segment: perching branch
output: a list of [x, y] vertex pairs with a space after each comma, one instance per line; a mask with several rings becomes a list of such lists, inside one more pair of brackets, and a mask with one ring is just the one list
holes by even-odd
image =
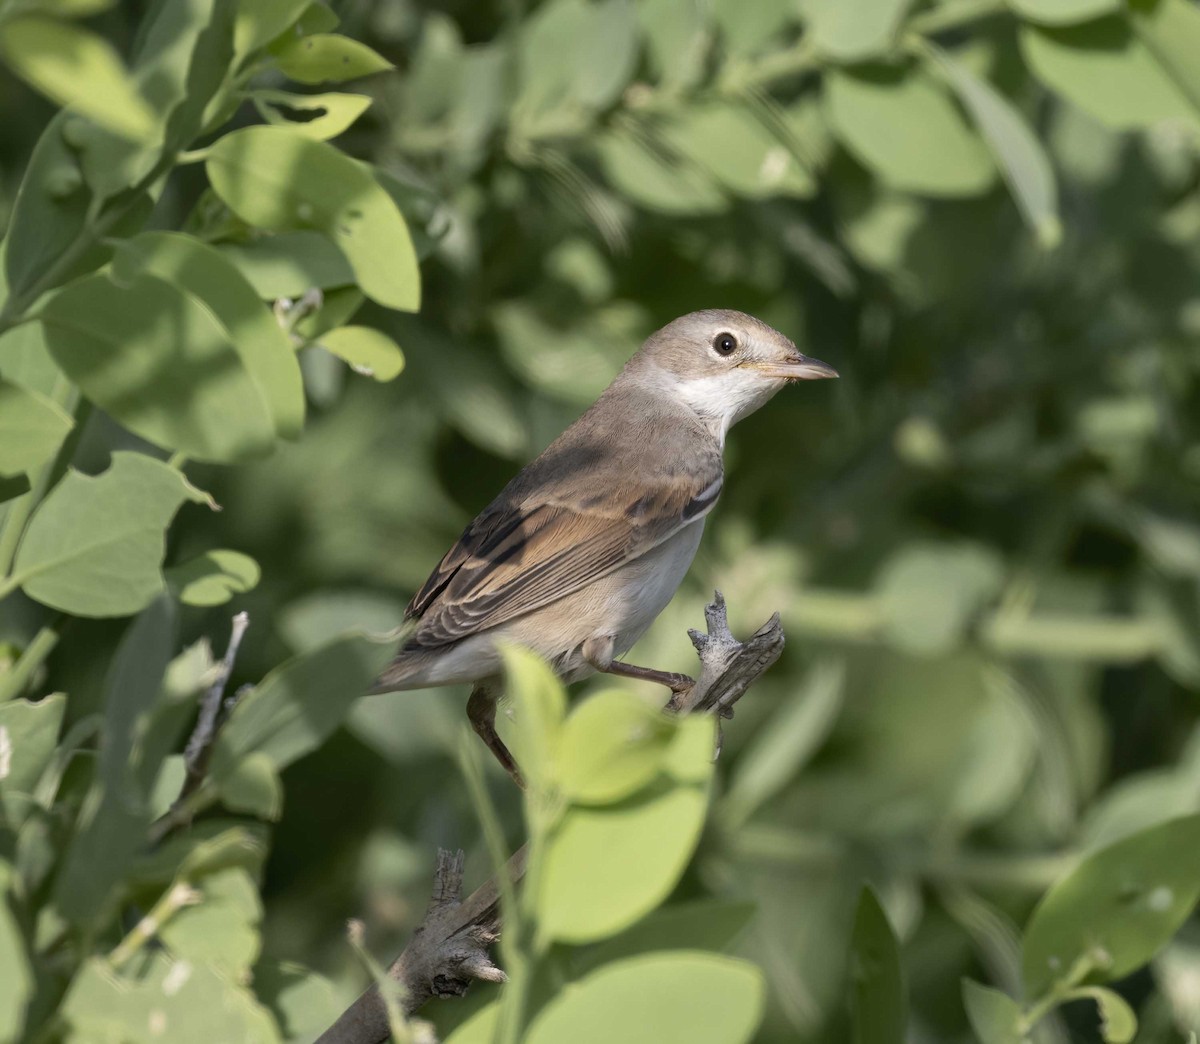
[[230, 699], [225, 699], [225, 692], [242, 640], [249, 625], [248, 613], [244, 611], [236, 614], [232, 619], [229, 643], [214, 680], [202, 696], [197, 721], [184, 750], [185, 778], [178, 796], [168, 811], [150, 826], [150, 841], [155, 845], [174, 828], [188, 821], [190, 814], [188, 800], [204, 782], [217, 736], [241, 694], [240, 690]]
[[[490, 879], [462, 902], [462, 855], [439, 850], [433, 897], [423, 921], [387, 974], [402, 987], [401, 1006], [406, 1015], [414, 1013], [431, 997], [461, 996], [475, 978], [495, 982], [504, 981], [504, 973], [490, 960], [489, 947], [500, 933], [500, 890], [497, 876]], [[731, 718], [734, 704], [781, 655], [785, 638], [777, 613], [743, 644], [729, 631], [725, 601], [719, 590], [705, 610], [707, 633], [691, 630], [690, 636], [700, 658], [701, 670], [694, 687], [672, 698], [665, 709], [679, 713], [708, 712]], [[387, 1011], [377, 985], [370, 986], [318, 1039], [317, 1044], [379, 1044], [388, 1038]], [[526, 869], [527, 846], [522, 846], [508, 861], [502, 871], [514, 884], [521, 879]]]

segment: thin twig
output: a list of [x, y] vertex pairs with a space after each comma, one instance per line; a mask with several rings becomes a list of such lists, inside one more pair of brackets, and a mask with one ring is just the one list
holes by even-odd
[[184, 750], [185, 778], [179, 794], [168, 811], [153, 824], [150, 830], [151, 842], [156, 844], [174, 828], [190, 820], [191, 816], [190, 800], [204, 783], [217, 737], [243, 690], [239, 689], [235, 696], [226, 701], [225, 692], [243, 638], [249, 625], [249, 614], [242, 610], [233, 617], [229, 642], [215, 678], [202, 697], [196, 724]]
[[[439, 851], [433, 898], [424, 919], [387, 974], [403, 987], [402, 1009], [410, 1015], [432, 997], [460, 996], [473, 979], [502, 982], [506, 976], [492, 961], [487, 950], [500, 933], [500, 878], [490, 878], [465, 900], [459, 903], [462, 884], [462, 856]], [[730, 633], [724, 600], [719, 591], [705, 611], [707, 633], [689, 631], [701, 662], [701, 672], [692, 688], [672, 698], [666, 709], [679, 713], [715, 713], [731, 718], [734, 704], [783, 651], [784, 636], [777, 613], [744, 644]], [[316, 1044], [379, 1044], [387, 1039], [388, 1025], [386, 1007], [377, 985], [370, 986], [318, 1039]], [[524, 845], [508, 861], [501, 873], [514, 886], [525, 874], [528, 850]]]

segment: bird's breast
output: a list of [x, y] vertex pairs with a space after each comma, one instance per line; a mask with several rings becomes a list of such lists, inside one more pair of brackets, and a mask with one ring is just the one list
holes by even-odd
[[607, 577], [608, 596], [613, 604], [613, 632], [617, 654], [625, 652], [640, 638], [671, 600], [691, 565], [703, 533], [704, 521], [701, 517], [646, 554], [626, 564]]

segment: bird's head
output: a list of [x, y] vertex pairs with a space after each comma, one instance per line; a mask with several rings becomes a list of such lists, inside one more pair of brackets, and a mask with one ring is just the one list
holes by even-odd
[[731, 425], [759, 408], [786, 384], [801, 380], [838, 377], [837, 371], [826, 363], [803, 355], [789, 338], [752, 316], [734, 310], [705, 310], [683, 315], [652, 335], [630, 362], [628, 369], [662, 393], [674, 395], [694, 409], [721, 440]]

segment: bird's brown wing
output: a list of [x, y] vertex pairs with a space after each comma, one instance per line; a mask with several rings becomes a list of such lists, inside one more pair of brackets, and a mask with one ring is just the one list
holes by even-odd
[[497, 500], [470, 525], [409, 604], [406, 614], [420, 621], [405, 646], [429, 648], [440, 646], [509, 621], [572, 593], [653, 548], [714, 506], [722, 481], [718, 457], [712, 466], [682, 480], [678, 476], [614, 502], [607, 498], [604, 510], [593, 500], [531, 498], [518, 502]]

